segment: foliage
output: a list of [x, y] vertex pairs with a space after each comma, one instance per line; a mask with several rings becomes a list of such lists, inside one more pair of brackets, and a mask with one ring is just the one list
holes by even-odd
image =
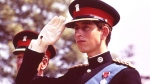
[[[67, 17], [66, 13], [67, 13], [69, 3], [70, 5], [71, 0], [0, 0], [0, 6], [1, 4], [0, 13], [0, 60], [1, 58], [0, 65], [0, 83], [11, 84], [12, 84], [17, 74], [15, 61], [16, 61], [15, 57], [12, 53], [14, 49], [12, 42], [14, 35], [23, 30], [31, 30], [39, 32], [48, 21], [50, 21], [51, 18], [56, 15], [59, 16], [61, 15]], [[78, 62], [83, 62], [83, 58], [81, 58], [81, 53], [77, 50], [75, 46], [73, 37], [72, 30], [66, 29], [62, 36], [62, 37], [56, 44], [57, 55], [54, 59], [50, 60], [49, 66], [45, 72], [46, 75], [51, 76], [59, 76], [60, 74], [64, 74], [67, 70], [68, 67], [73, 65], [77, 63]]]

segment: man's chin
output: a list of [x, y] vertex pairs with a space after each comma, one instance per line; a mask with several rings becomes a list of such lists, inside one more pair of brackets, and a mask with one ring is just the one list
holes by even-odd
[[79, 48], [80, 52], [84, 53], [88, 52], [84, 49]]
[[86, 53], [88, 51], [87, 47], [82, 45], [81, 47], [81, 45], [77, 45], [79, 50], [81, 51], [79, 52]]

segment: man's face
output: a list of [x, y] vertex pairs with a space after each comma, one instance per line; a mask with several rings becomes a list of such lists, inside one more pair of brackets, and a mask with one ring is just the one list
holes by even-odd
[[18, 71], [21, 65], [23, 60], [24, 52], [18, 52], [16, 55], [17, 59], [16, 64], [17, 62], [17, 69]]
[[98, 29], [98, 27], [93, 23], [95, 22], [89, 21], [83, 21], [79, 22], [76, 22], [74, 27], [75, 31], [75, 35], [74, 35], [77, 45], [81, 52], [86, 53], [93, 53], [99, 51], [99, 49], [101, 45], [101, 39], [102, 31]]
[[[49, 60], [47, 59], [49, 59], [47, 55], [45, 55], [43, 59], [40, 63], [37, 70], [38, 70], [38, 71], [37, 75], [40, 76], [44, 75], [43, 74], [43, 70], [45, 70], [46, 66], [47, 68], [48, 62]], [[16, 63], [17, 65], [17, 69], [19, 72], [19, 69], [22, 63], [24, 55], [24, 52], [18, 52], [16, 55], [17, 59]]]

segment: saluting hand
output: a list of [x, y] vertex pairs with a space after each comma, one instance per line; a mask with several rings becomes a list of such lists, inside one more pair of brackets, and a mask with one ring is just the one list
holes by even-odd
[[57, 17], [59, 16], [56, 16], [52, 18], [50, 22], [48, 22], [41, 31], [38, 37], [38, 39], [32, 39], [28, 48], [34, 51], [41, 52], [39, 53], [44, 52], [46, 51], [48, 46], [51, 45], [55, 44], [56, 42], [60, 37], [65, 28], [65, 17], [61, 16]]
[[58, 39], [59, 39], [61, 34], [63, 31], [65, 27], [64, 21], [65, 23], [65, 17], [61, 16], [57, 17], [59, 16], [54, 16], [56, 17], [53, 17], [49, 23], [44, 26], [44, 27], [41, 31], [38, 37], [38, 40], [40, 40], [40, 45], [42, 45], [46, 46], [55, 44]]

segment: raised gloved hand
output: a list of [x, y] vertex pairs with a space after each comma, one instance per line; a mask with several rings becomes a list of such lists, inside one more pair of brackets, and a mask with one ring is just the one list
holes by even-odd
[[51, 45], [55, 44], [58, 39], [60, 38], [61, 34], [65, 28], [65, 23], [64, 25], [65, 19], [65, 17], [61, 16], [57, 17], [59, 16], [54, 16], [56, 17], [53, 17], [49, 23], [45, 25], [43, 29], [41, 31], [39, 35], [37, 40], [32, 40], [30, 44], [29, 49], [31, 49], [35, 51], [44, 52], [47, 48], [50, 44]]
[[63, 16], [58, 17], [56, 16], [53, 18], [52, 18], [50, 22], [44, 26], [44, 27], [41, 31], [38, 37], [38, 40], [40, 40], [40, 44], [42, 47], [42, 45], [46, 46], [55, 44], [58, 39], [59, 39], [61, 34], [63, 31], [65, 27], [64, 25], [65, 19]]

